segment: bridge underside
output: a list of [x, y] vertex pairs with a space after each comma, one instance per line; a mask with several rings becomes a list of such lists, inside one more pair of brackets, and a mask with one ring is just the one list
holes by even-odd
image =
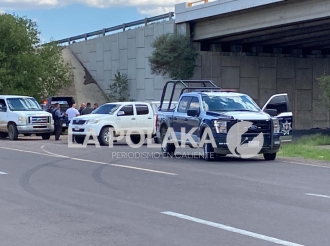
[[201, 44], [201, 51], [218, 51], [227, 52], [266, 53], [285, 54], [308, 55], [330, 55], [330, 18], [323, 18], [318, 20], [308, 21], [275, 27], [256, 30], [237, 34], [215, 37], [208, 39], [198, 40]]

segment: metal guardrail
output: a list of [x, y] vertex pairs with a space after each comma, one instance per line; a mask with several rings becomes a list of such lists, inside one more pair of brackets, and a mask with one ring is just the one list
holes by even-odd
[[124, 23], [120, 25], [115, 26], [108, 28], [106, 28], [92, 32], [83, 34], [81, 35], [70, 37], [68, 38], [55, 41], [57, 44], [61, 44], [66, 43], [70, 44], [70, 42], [82, 39], [88, 40], [88, 37], [91, 37], [99, 35], [105, 36], [106, 33], [121, 30], [125, 31], [126, 28], [132, 27], [145, 24], [143, 25], [147, 26], [148, 23], [161, 20], [167, 19], [167, 17], [170, 21], [174, 15], [174, 12], [170, 12], [167, 14], [165, 14], [148, 18], [143, 19], [136, 21], [128, 23]]

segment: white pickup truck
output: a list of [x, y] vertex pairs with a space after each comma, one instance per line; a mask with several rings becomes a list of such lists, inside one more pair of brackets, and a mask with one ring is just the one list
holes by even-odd
[[[126, 135], [128, 131], [132, 142], [136, 144], [140, 142], [141, 137], [140, 133], [142, 131], [146, 137], [154, 138], [155, 132], [155, 122], [154, 113], [152, 107], [149, 103], [141, 102], [119, 102], [117, 103], [108, 103], [101, 106], [88, 115], [84, 115], [73, 118], [69, 125], [69, 132], [73, 135], [76, 142], [81, 144], [85, 142], [86, 135], [91, 134], [90, 131], [96, 135], [100, 144], [104, 146], [108, 146], [110, 142], [114, 140], [110, 137], [116, 137]], [[138, 128], [140, 132], [132, 131]]]
[[42, 137], [42, 139], [49, 139], [51, 135], [54, 131], [54, 123], [51, 114], [47, 112], [43, 111], [38, 102], [33, 97], [14, 95], [0, 95], [0, 137], [5, 138], [9, 137], [10, 140], [17, 140], [19, 134], [23, 134], [26, 136], [30, 136], [31, 134], [35, 134]]

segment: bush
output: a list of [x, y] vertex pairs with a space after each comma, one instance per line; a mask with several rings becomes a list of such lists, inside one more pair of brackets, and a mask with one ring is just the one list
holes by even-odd
[[317, 79], [321, 88], [323, 92], [323, 96], [326, 103], [329, 108], [330, 108], [330, 76], [322, 75], [321, 77]]
[[128, 101], [129, 96], [130, 96], [128, 92], [129, 92], [129, 85], [127, 75], [123, 73], [120, 73], [120, 71], [117, 71], [117, 74], [115, 74], [115, 79], [114, 79], [112, 84], [110, 85], [109, 86], [110, 93], [108, 94], [110, 103], [111, 102], [121, 102]]
[[190, 79], [194, 74], [195, 64], [195, 60], [198, 55], [197, 51], [194, 47], [189, 37], [181, 34], [165, 34], [156, 38], [151, 45], [154, 49], [151, 56], [149, 58], [150, 67], [153, 74], [160, 75], [165, 76], [163, 75], [169, 74], [169, 77], [174, 80], [183, 79], [181, 80]]

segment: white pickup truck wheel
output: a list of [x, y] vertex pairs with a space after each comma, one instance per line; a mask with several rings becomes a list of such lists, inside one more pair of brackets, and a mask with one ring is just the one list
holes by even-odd
[[101, 130], [98, 138], [100, 145], [105, 146], [109, 146], [110, 141], [113, 141], [114, 132], [113, 128], [109, 127], [103, 127], [102, 130]]
[[18, 138], [18, 133], [19, 135], [16, 125], [14, 123], [10, 123], [8, 126], [8, 136], [10, 140], [17, 140]]
[[139, 144], [141, 140], [141, 136], [139, 135], [134, 135], [130, 136], [130, 138], [132, 142], [132, 143], [137, 144]]

